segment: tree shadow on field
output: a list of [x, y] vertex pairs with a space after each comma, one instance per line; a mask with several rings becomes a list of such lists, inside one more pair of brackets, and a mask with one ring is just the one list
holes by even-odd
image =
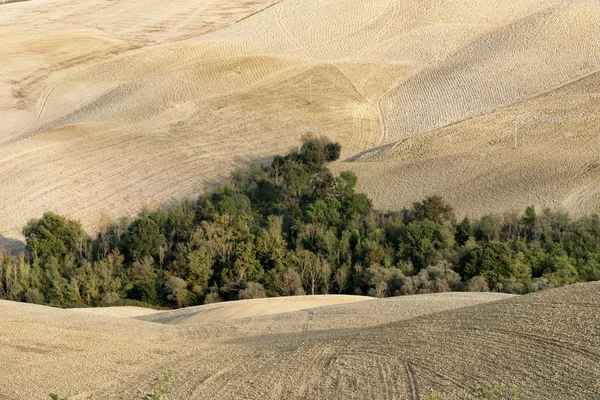
[[8, 238], [0, 234], [0, 250], [5, 250], [12, 254], [17, 254], [26, 251], [25, 243], [19, 240], [11, 238]]
[[393, 146], [400, 142], [395, 142], [391, 143], [377, 146], [371, 147], [360, 152], [350, 156], [340, 161], [347, 162], [353, 162], [360, 161], [365, 158], [369, 158], [371, 156], [379, 153], [384, 152], [390, 149], [393, 149]]
[[[251, 167], [252, 166], [267, 166], [271, 164], [276, 155], [271, 155], [267, 156], [250, 158], [241, 157], [239, 156], [233, 157], [234, 165], [234, 170], [239, 169], [243, 170]], [[298, 149], [292, 148], [288, 152], [296, 151]]]
[[[139, 208], [137, 212], [130, 217], [136, 218], [142, 215], [144, 211], [149, 210], [154, 211], [158, 209], [165, 210], [175, 205], [180, 204], [185, 201], [190, 201], [195, 203], [200, 195], [212, 193], [227, 185], [231, 184], [231, 178], [233, 173], [240, 171], [244, 174], [254, 168], [260, 168], [271, 164], [275, 156], [270, 156], [251, 158], [246, 158], [238, 156], [232, 157], [233, 162], [231, 168], [222, 171], [220, 175], [209, 179], [203, 178], [201, 175], [198, 180], [196, 189], [197, 195], [193, 195], [178, 197], [174, 197], [160, 202], [148, 203], [143, 203]], [[0, 248], [2, 248], [2, 238], [0, 235]], [[21, 242], [21, 248], [24, 248], [24, 244]]]

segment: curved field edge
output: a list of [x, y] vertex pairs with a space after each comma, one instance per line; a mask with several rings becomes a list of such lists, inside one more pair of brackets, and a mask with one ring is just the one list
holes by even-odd
[[[600, 344], [596, 332], [600, 322], [599, 283], [588, 283], [418, 316], [434, 299], [442, 299], [444, 295], [411, 296], [316, 308], [288, 313], [207, 324], [166, 325], [128, 319], [108, 317], [0, 301], [0, 308], [7, 322], [1, 329], [7, 333], [3, 342], [6, 355], [27, 353], [30, 359], [40, 361], [27, 369], [30, 385], [21, 385], [24, 378], [18, 365], [10, 362], [1, 373], [7, 383], [0, 393], [21, 399], [53, 392], [83, 398], [124, 398], [147, 388], [154, 378], [171, 371], [169, 398], [201, 399], [215, 396], [226, 399], [254, 395], [269, 399], [288, 398], [320, 398], [338, 395], [380, 398], [428, 395], [432, 390], [449, 399], [475, 398], [477, 387], [495, 380], [518, 387], [521, 396], [531, 399], [593, 398], [595, 382], [592, 368], [600, 362]], [[44, 326], [44, 329], [22, 330], [28, 326]], [[405, 319], [403, 313], [417, 311], [413, 317]], [[10, 340], [21, 331], [18, 345]], [[450, 296], [445, 299], [446, 306], [453, 301]], [[87, 352], [79, 351], [84, 342]], [[352, 311], [363, 309], [355, 317]], [[363, 320], [369, 327], [360, 327]]]
[[[600, 124], [596, 111], [599, 105], [600, 74], [593, 73], [552, 91], [528, 100], [436, 130], [418, 135], [380, 147], [357, 158], [352, 163], [337, 163], [331, 166], [333, 171], [349, 169], [358, 174], [359, 189], [371, 195], [377, 207], [391, 210], [409, 206], [417, 198], [435, 194], [440, 195], [454, 205], [459, 216], [477, 216], [504, 211], [518, 210], [530, 205], [560, 209], [575, 215], [580, 215], [598, 212], [599, 191], [597, 184], [599, 139], [596, 133]], [[380, 176], [380, 180], [370, 179], [374, 175]]]
[[[595, 33], [594, 2], [530, 1], [514, 4], [498, 1], [466, 13], [472, 3], [445, 5], [437, 1], [412, 2], [378, 1], [361, 4], [359, 9], [348, 8], [343, 0], [322, 3], [300, 2], [280, 2], [224, 28], [193, 36], [177, 37], [186, 41], [175, 44], [176, 30], [159, 35], [166, 20], [175, 19], [170, 13], [163, 22], [150, 18], [141, 22], [147, 39], [135, 43], [170, 43], [134, 52], [136, 57], [116, 57], [113, 62], [122, 62], [118, 78], [104, 87], [102, 65], [97, 67], [98, 76], [77, 74], [78, 80], [53, 90], [35, 128], [46, 130], [39, 138], [7, 148], [3, 169], [16, 177], [8, 189], [7, 208], [34, 196], [30, 211], [8, 211], [6, 235], [18, 238], [21, 224], [67, 198], [65, 187], [88, 194], [56, 210], [76, 218], [88, 218], [86, 225], [91, 228], [99, 215], [81, 207], [81, 203], [107, 209], [120, 208], [119, 213], [136, 211], [142, 204], [162, 204], [176, 197], [197, 195], [205, 185], [214, 185], [236, 167], [267, 158], [298, 143], [298, 138], [308, 133], [329, 135], [335, 140], [342, 137], [349, 157], [373, 148], [377, 143], [438, 128], [540, 93], [544, 90], [597, 67]], [[408, 174], [398, 174], [399, 167], [384, 166], [381, 171], [369, 168], [363, 181], [393, 182], [384, 190], [375, 183], [362, 186], [383, 207], [392, 209], [438, 189], [444, 194], [450, 191], [442, 181], [470, 168], [462, 164], [450, 174], [444, 171], [441, 155], [426, 180], [434, 185], [424, 185], [414, 174], [421, 160], [415, 159]], [[222, 91], [229, 81], [231, 88], [245, 84], [243, 71], [251, 71], [253, 60], [263, 57], [294, 58], [314, 66], [290, 85], [277, 80], [276, 85], [257, 86], [252, 94]], [[551, 204], [585, 210], [597, 192], [589, 181], [571, 190], [566, 201], [552, 193], [572, 172], [562, 170], [558, 181], [526, 193], [518, 205]], [[211, 72], [218, 78], [210, 85], [180, 68], [152, 69], [153, 62], [171, 61], [168, 51], [189, 62], [187, 69], [197, 68], [200, 59], [213, 58], [220, 67]], [[528, 175], [525, 182], [535, 181], [535, 169], [528, 166], [510, 171], [514, 176], [500, 184], [510, 198], [495, 203], [512, 208], [520, 194], [509, 190], [519, 175]], [[239, 148], [249, 146], [245, 140], [236, 145], [235, 138], [260, 129], [269, 131], [252, 142], [256, 144], [249, 154]], [[317, 116], [304, 107], [312, 87], [323, 102]], [[106, 14], [113, 33], [127, 28], [128, 24], [118, 18], [118, 6]], [[471, 178], [463, 174], [462, 184], [449, 194], [452, 204], [466, 202], [459, 194]], [[130, 180], [130, 170], [144, 171], [140, 184], [119, 186], [118, 180]], [[69, 29], [76, 16], [92, 16], [71, 8], [59, 29]], [[202, 172], [205, 178], [193, 184], [179, 180], [191, 169]], [[327, 96], [334, 80], [347, 99], [341, 102], [338, 96]], [[75, 105], [66, 102], [84, 87], [91, 88]], [[568, 23], [577, 28], [559, 36], [553, 28]], [[160, 156], [156, 169], [146, 161], [158, 147]], [[43, 160], [29, 166], [10, 163], [21, 158]], [[197, 15], [193, 14], [173, 27], [184, 30]], [[93, 192], [81, 182], [91, 182], [98, 179], [100, 188]], [[239, 159], [225, 164], [220, 161], [225, 154], [236, 154]], [[48, 162], [51, 177], [44, 176], [40, 162]], [[102, 158], [114, 161], [116, 165], [97, 167]], [[259, 102], [264, 91], [274, 106]], [[182, 165], [170, 166], [163, 160], [183, 160]], [[219, 144], [216, 137], [224, 132], [231, 133]], [[430, 105], [443, 87], [441, 102]], [[145, 72], [163, 75], [136, 79]], [[119, 190], [103, 190], [101, 185], [118, 186]], [[489, 96], [479, 95], [482, 87], [489, 87]], [[128, 150], [143, 153], [128, 155], [123, 153], [126, 145]], [[473, 192], [482, 193], [490, 187], [483, 185]], [[379, 104], [388, 104], [382, 118]], [[539, 76], [531, 78], [531, 70], [540, 70]], [[382, 136], [382, 123], [386, 125], [387, 138]], [[284, 132], [287, 139], [278, 142], [280, 132]], [[212, 156], [215, 166], [203, 162]], [[139, 12], [142, 3], [130, 6]], [[196, 52], [193, 47], [203, 47], [207, 51]], [[179, 87], [172, 82], [179, 82], [190, 87]], [[60, 159], [67, 153], [72, 160]], [[239, 101], [239, 107], [227, 106]], [[145, 185], [151, 188], [145, 197]], [[44, 188], [33, 186], [38, 181]]]

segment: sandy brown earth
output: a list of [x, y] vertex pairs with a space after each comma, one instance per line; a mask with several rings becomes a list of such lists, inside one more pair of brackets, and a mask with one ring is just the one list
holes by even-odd
[[68, 310], [71, 312], [77, 312], [85, 314], [106, 315], [113, 317], [126, 318], [131, 318], [150, 315], [155, 314], [161, 312], [161, 311], [153, 309], [133, 306], [121, 306], [117, 307], [106, 307], [84, 308], [73, 308]]
[[[378, 207], [392, 210], [426, 196], [441, 193], [454, 206], [459, 215], [479, 215], [513, 210], [522, 212], [526, 204], [568, 211], [573, 214], [600, 213], [600, 129], [600, 73], [594, 73], [582, 79], [532, 99], [510, 106], [440, 129], [407, 138], [389, 145], [382, 146], [352, 163], [337, 163], [332, 170], [353, 170], [359, 175], [359, 189], [372, 195]], [[371, 179], [376, 173], [382, 179]]]
[[135, 318], [125, 318], [121, 308], [107, 310], [101, 314], [87, 310], [65, 310], [5, 301], [0, 302], [1, 399], [44, 399], [48, 393], [57, 393], [72, 399], [139, 399], [155, 378], [171, 373], [166, 399], [225, 399], [256, 398], [267, 399], [322, 398], [423, 399], [433, 390], [444, 399], [473, 399], [478, 386], [495, 380], [518, 387], [523, 399], [595, 399], [594, 368], [600, 364], [600, 338], [595, 335], [600, 327], [600, 284], [591, 282], [520, 297], [500, 294], [451, 293], [379, 299], [327, 296], [255, 300], [197, 307], [171, 312], [156, 312]]
[[[80, 220], [92, 234], [102, 211], [114, 218], [135, 213], [143, 205], [163, 204], [175, 199], [194, 196], [224, 180], [231, 171], [298, 146], [305, 134], [326, 135], [344, 145], [343, 161], [331, 167], [336, 171], [350, 169], [359, 174], [360, 186], [381, 208], [398, 209], [429, 194], [440, 194], [456, 206], [458, 213], [476, 214], [521, 209], [531, 204], [562, 208], [573, 213], [599, 212], [597, 170], [600, 51], [600, 3], [596, 0], [461, 0], [371, 0], [283, 0], [214, 0], [155, 2], [144, 0], [95, 0], [85, 3], [68, 0], [37, 0], [0, 5], [0, 40], [7, 61], [0, 66], [0, 240], [19, 239], [25, 221], [50, 209]], [[515, 117], [519, 137], [517, 150], [512, 149]]]
[[184, 323], [188, 324], [200, 321], [204, 324], [211, 322], [226, 322], [239, 319], [294, 312], [311, 308], [367, 301], [370, 297], [345, 295], [313, 295], [311, 296], [299, 296], [235, 301], [218, 303], [185, 308], [171, 311], [149, 313], [140, 319], [148, 321], [161, 323], [176, 324]]

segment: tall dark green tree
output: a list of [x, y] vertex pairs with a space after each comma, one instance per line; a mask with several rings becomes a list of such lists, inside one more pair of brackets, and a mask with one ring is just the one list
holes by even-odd
[[145, 257], [153, 257], [158, 255], [160, 248], [165, 242], [165, 238], [154, 220], [148, 217], [144, 217], [134, 221], [129, 228], [126, 239], [127, 252], [132, 260], [141, 260]]
[[37, 220], [33, 219], [27, 224], [23, 230], [28, 250], [32, 253], [33, 257], [37, 257], [44, 261], [54, 258], [59, 262], [62, 262], [66, 256], [74, 254], [81, 258], [85, 257], [87, 251], [89, 251], [90, 239], [82, 228], [80, 223], [50, 212], [46, 212], [41, 219]]

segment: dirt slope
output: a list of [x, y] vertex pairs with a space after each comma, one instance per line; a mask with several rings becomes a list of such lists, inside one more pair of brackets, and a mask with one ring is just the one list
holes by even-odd
[[[193, 318], [162, 319], [162, 323], [0, 301], [2, 362], [0, 397], [11, 399], [43, 399], [46, 393], [55, 392], [76, 399], [128, 399], [140, 397], [154, 378], [171, 371], [169, 399], [242, 398], [290, 399], [297, 398], [424, 398], [433, 389], [445, 399], [472, 399], [477, 385], [497, 380], [518, 386], [524, 399], [593, 399], [594, 382], [593, 369], [600, 361], [600, 340], [595, 334], [600, 324], [600, 283], [590, 283], [519, 297], [497, 294], [452, 293], [369, 300], [282, 313], [235, 319], [223, 312], [223, 319], [192, 309]], [[296, 299], [268, 299], [264, 304], [266, 311], [282, 300], [289, 307]], [[240, 303], [222, 306], [223, 311], [228, 307], [240, 309]]]
[[147, 308], [132, 306], [119, 306], [117, 307], [107, 307], [85, 308], [77, 308], [69, 309], [70, 312], [90, 313], [100, 315], [105, 315], [113, 317], [126, 318], [131, 318], [150, 315], [159, 313], [162, 311]]
[[[503, 211], [532, 204], [562, 207], [573, 212], [598, 212], [594, 172], [588, 173], [597, 143], [597, 88], [593, 72], [600, 70], [600, 3], [596, 0], [461, 1], [427, 0], [228, 1], [170, 2], [168, 7], [143, 0], [77, 2], [46, 0], [2, 5], [0, 40], [9, 44], [9, 63], [0, 67], [0, 166], [3, 195], [0, 201], [0, 235], [16, 239], [25, 222], [49, 209], [80, 220], [91, 233], [102, 211], [113, 217], [134, 213], [143, 205], [162, 204], [181, 197], [194, 196], [222, 181], [232, 170], [296, 147], [305, 134], [323, 134], [342, 143], [346, 161], [334, 166], [335, 170], [352, 169], [359, 174], [361, 186], [379, 207], [397, 209], [430, 194], [442, 194], [462, 212]], [[531, 140], [509, 154], [513, 117], [524, 116], [519, 131]], [[349, 162], [362, 153], [370, 155], [382, 146], [387, 150], [375, 158]]]
[[0, 4], [0, 25], [21, 27], [28, 30], [30, 35], [55, 31], [70, 31], [84, 29], [93, 29], [102, 34], [144, 44], [171, 42], [208, 33], [228, 26], [274, 4], [278, 0], [205, 0], [193, 2], [182, 0], [174, 0], [167, 3], [147, 0], [124, 1], [108, 0], [94, 0], [85, 2], [77, 2], [65, 0], [52, 0], [15, 2], [3, 0]]
[[368, 297], [362, 296], [340, 295], [314, 295], [312, 296], [302, 296], [262, 299], [245, 300], [211, 304], [151, 314], [141, 317], [142, 320], [166, 324], [178, 324], [182, 323], [191, 324], [196, 323], [205, 324], [211, 322], [223, 322], [232, 320], [293, 312], [311, 308], [366, 301]]
[[[600, 212], [599, 159], [600, 143], [600, 73], [596, 73], [533, 99], [491, 112], [439, 130], [414, 136], [381, 148], [351, 164], [346, 163], [335, 165], [334, 170], [351, 169], [359, 175], [359, 189], [372, 195], [378, 208], [393, 209], [409, 205], [413, 200], [434, 194], [440, 194], [454, 205], [458, 214], [480, 215], [514, 210], [522, 212], [526, 204], [561, 209], [576, 214]], [[376, 173], [381, 179], [370, 179]]]
[[[224, 350], [203, 358], [209, 364], [198, 369], [197, 356], [182, 359], [175, 364], [197, 369], [197, 378], [174, 379], [177, 395], [183, 398], [333, 398], [423, 398], [433, 390], [446, 399], [474, 399], [476, 386], [496, 380], [518, 387], [524, 399], [595, 399], [595, 381], [593, 369], [600, 361], [600, 341], [595, 334], [600, 323], [599, 304], [600, 285], [587, 284], [536, 295], [511, 299], [412, 318], [366, 328], [362, 327], [325, 330], [314, 332], [304, 330], [285, 334], [275, 333], [234, 339], [226, 342]], [[371, 305], [373, 314], [383, 304], [373, 301], [356, 305]], [[106, 396], [118, 396], [121, 389], [106, 390]], [[319, 310], [314, 310], [307, 318], [318, 318]]]

